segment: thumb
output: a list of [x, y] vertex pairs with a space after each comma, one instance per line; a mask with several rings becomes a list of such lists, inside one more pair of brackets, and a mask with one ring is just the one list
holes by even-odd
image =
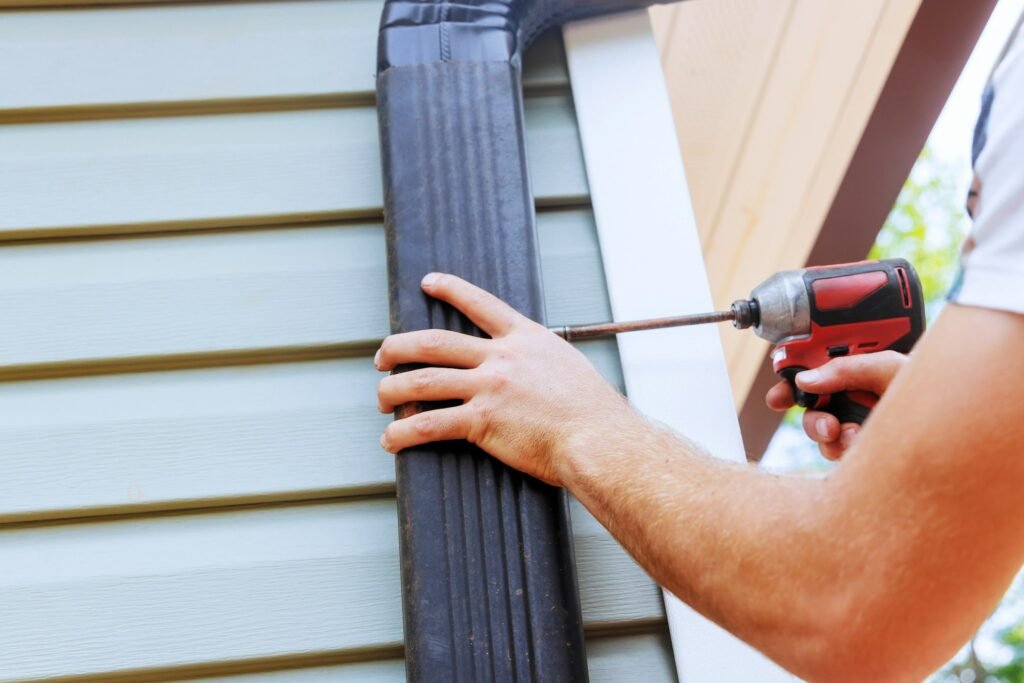
[[833, 359], [816, 369], [802, 372], [796, 375], [795, 381], [799, 388], [812, 393], [823, 394], [860, 390], [880, 395], [884, 392], [900, 369], [907, 361], [907, 356], [893, 351], [883, 351], [876, 353], [842, 357]]

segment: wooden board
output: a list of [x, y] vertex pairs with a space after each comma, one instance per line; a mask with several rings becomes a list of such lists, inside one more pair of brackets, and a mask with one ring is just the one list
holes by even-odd
[[719, 0], [715, 2], [682, 2], [651, 7], [652, 24], [660, 29], [659, 44], [671, 103], [675, 116], [680, 149], [688, 170], [688, 180], [701, 241], [707, 242], [730, 185], [730, 178], [748, 141], [749, 130], [764, 92], [766, 79], [771, 70], [796, 0]]
[[[661, 634], [644, 634], [589, 639], [587, 643], [587, 651], [591, 683], [618, 683], [632, 679], [641, 680], [647, 683], [674, 683], [676, 679], [667, 638]], [[267, 683], [285, 681], [292, 683], [402, 683], [406, 682], [404, 666], [399, 659], [379, 662], [319, 667], [244, 675], [196, 679], [189, 679], [197, 683]]]
[[[269, 349], [290, 349], [293, 357], [324, 355], [322, 350], [354, 345], [367, 348], [388, 334], [384, 235], [380, 223], [275, 230], [36, 244], [0, 248], [0, 378], [18, 378], [124, 367], [157, 367], [205, 353], [226, 357]], [[538, 220], [549, 319], [556, 324], [605, 320], [608, 312], [599, 251], [589, 210], [543, 212]]]
[[[376, 111], [368, 106], [338, 109], [0, 126], [0, 239], [151, 231], [171, 229], [370, 217], [381, 215], [382, 197]], [[584, 203], [588, 191], [579, 150], [572, 104], [567, 96], [531, 97], [526, 103], [527, 140], [533, 188], [539, 204]]]
[[[401, 632], [396, 518], [393, 501], [380, 500], [168, 517], [5, 530], [0, 548], [0, 565], [6, 567], [0, 602], [16, 619], [0, 619], [0, 680], [10, 681], [57, 676], [104, 674], [122, 670], [195, 667], [207, 662], [226, 663], [273, 657], [330, 655], [358, 657], [360, 651], [400, 650]], [[597, 523], [575, 504], [573, 512], [585, 622], [592, 627], [658, 621], [663, 618], [658, 590]]]
[[[842, 0], [723, 0], [711, 3], [684, 3], [651, 11], [659, 27], [658, 35], [683, 156], [691, 179], [691, 189], [716, 306], [727, 306], [775, 271], [803, 267], [921, 0], [871, 0], [853, 5]], [[737, 407], [742, 405], [769, 346], [751, 334], [737, 334], [724, 328], [722, 336]]]
[[[376, 37], [383, 4], [381, 0], [299, 0], [285, 3], [234, 2], [219, 4], [183, 4], [5, 12], [0, 30], [0, 121], [129, 115], [151, 112], [338, 104], [373, 101], [376, 64]], [[528, 90], [567, 88], [567, 77], [557, 34], [551, 34], [529, 51], [524, 68], [524, 84]], [[14, 4], [0, 0], [0, 7]]]

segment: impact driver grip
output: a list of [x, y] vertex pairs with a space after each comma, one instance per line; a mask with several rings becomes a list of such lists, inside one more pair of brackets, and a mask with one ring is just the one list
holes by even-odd
[[860, 391], [842, 392], [830, 395], [827, 406], [820, 409], [835, 416], [841, 425], [851, 423], [862, 425], [879, 399], [877, 396], [868, 392]]
[[787, 367], [779, 375], [786, 380], [791, 390], [796, 404], [801, 407], [820, 411], [831, 414], [836, 417], [840, 425], [851, 424], [863, 425], [868, 416], [878, 400], [877, 396], [869, 392], [862, 391], [840, 392], [829, 395], [821, 395], [804, 391], [798, 387], [795, 381], [796, 375], [806, 369], [801, 367]]

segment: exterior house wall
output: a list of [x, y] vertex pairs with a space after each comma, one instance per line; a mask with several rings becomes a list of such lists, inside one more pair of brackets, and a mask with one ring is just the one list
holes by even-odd
[[[386, 278], [376, 120], [373, 104], [374, 47], [380, 3], [375, 0], [297, 0], [293, 2], [133, 5], [36, 10], [6, 9], [0, 19], [0, 518], [0, 680], [178, 680], [401, 681], [401, 611], [392, 460], [378, 448], [377, 437], [388, 418], [376, 413], [372, 352], [387, 330]], [[534, 50], [526, 70], [526, 113], [549, 321], [562, 324], [607, 319], [610, 311], [560, 42], [551, 39]], [[660, 591], [580, 505], [572, 508], [592, 680], [675, 680]], [[616, 345], [605, 340], [582, 347], [611, 381], [622, 386]]]

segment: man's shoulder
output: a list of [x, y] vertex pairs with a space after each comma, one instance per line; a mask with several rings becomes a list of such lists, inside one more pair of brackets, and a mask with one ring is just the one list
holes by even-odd
[[974, 214], [974, 224], [964, 249], [963, 270], [961, 279], [950, 298], [960, 304], [1005, 310], [1024, 314], [1024, 168], [1020, 161], [1024, 156], [1024, 32], [1019, 29], [1009, 44], [985, 91], [974, 140], [975, 179], [972, 190], [977, 192]]

